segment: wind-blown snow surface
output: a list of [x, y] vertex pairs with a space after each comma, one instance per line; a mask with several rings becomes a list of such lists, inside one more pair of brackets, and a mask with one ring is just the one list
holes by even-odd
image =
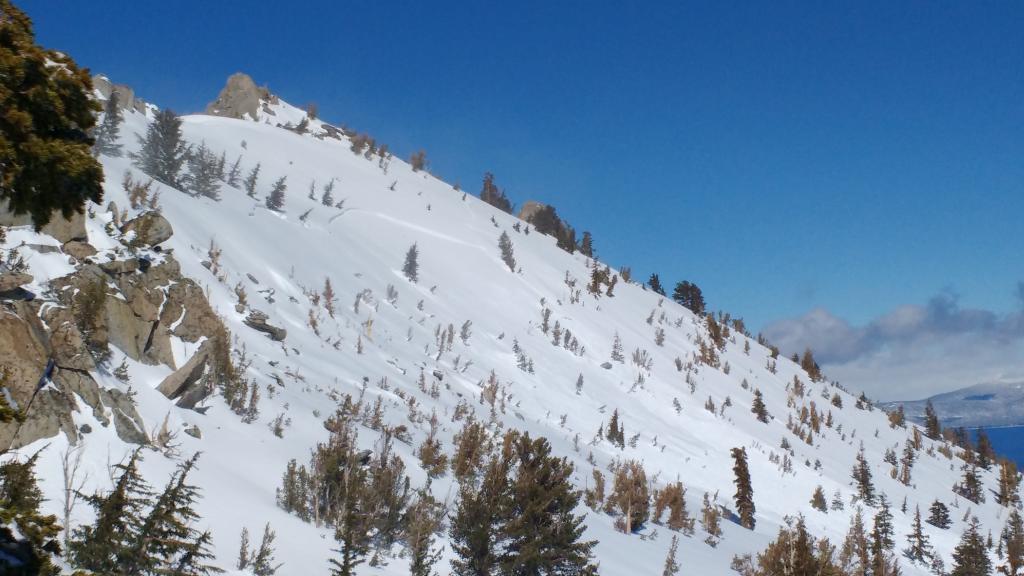
[[[613, 459], [641, 459], [654, 485], [680, 479], [686, 487], [689, 511], [697, 515], [705, 491], [732, 508], [733, 482], [731, 447], [747, 448], [757, 513], [754, 532], [727, 522], [718, 548], [705, 544], [703, 531], [681, 541], [679, 557], [685, 574], [727, 574], [733, 554], [758, 552], [774, 537], [785, 516], [803, 512], [811, 532], [840, 544], [853, 512], [850, 471], [860, 445], [866, 447], [876, 484], [894, 504], [897, 547], [904, 546], [915, 505], [925, 510], [935, 497], [952, 504], [961, 461], [921, 452], [909, 488], [892, 479], [881, 455], [890, 447], [899, 453], [911, 430], [890, 428], [883, 412], [856, 410], [853, 398], [842, 392], [844, 409], [830, 406], [831, 386], [816, 383], [788, 409], [787, 383], [809, 377], [790, 361], [779, 358], [777, 375], [766, 370], [769, 350], [735, 333], [721, 357], [730, 372], [700, 366], [693, 394], [673, 359], [691, 360], [704, 322], [682, 307], [634, 284], [618, 283], [613, 298], [587, 295], [588, 259], [558, 250], [552, 237], [515, 232], [516, 219], [395, 158], [388, 169], [349, 151], [349, 142], [298, 134], [264, 123], [198, 115], [183, 118], [187, 140], [227, 154], [228, 166], [240, 155], [244, 174], [260, 162], [259, 201], [224, 185], [220, 201], [194, 197], [161, 185], [160, 204], [176, 231], [168, 243], [185, 274], [199, 281], [252, 363], [247, 374], [262, 385], [259, 421], [246, 425], [215, 396], [204, 413], [177, 408], [153, 388], [170, 370], [128, 362], [141, 413], [153, 430], [167, 417], [172, 431], [198, 424], [203, 439], [177, 434], [182, 456], [203, 452], [193, 480], [202, 487], [201, 528], [212, 529], [218, 564], [232, 569], [242, 527], [257, 535], [266, 521], [277, 531], [276, 554], [283, 574], [325, 574], [335, 546], [331, 530], [307, 524], [275, 507], [275, 492], [288, 459], [307, 462], [310, 449], [329, 435], [321, 423], [336, 410], [338, 393], [384, 399], [389, 423], [409, 425], [414, 444], [397, 446], [415, 486], [426, 482], [414, 453], [429, 425], [409, 422], [407, 403], [395, 395], [398, 388], [416, 400], [420, 413], [437, 413], [446, 443], [462, 424], [451, 420], [454, 406], [464, 398], [486, 422], [490, 409], [479, 402], [481, 384], [493, 369], [510, 395], [502, 424], [550, 439], [555, 454], [569, 457], [576, 466], [575, 482], [583, 488], [591, 476], [590, 452], [603, 471]], [[672, 533], [651, 523], [635, 536], [616, 533], [611, 516], [581, 508], [604, 575], [659, 574]], [[109, 488], [108, 465], [124, 458], [133, 449], [83, 411], [75, 419], [94, 430], [83, 437], [88, 490]], [[948, 565], [968, 507], [997, 535], [1005, 513], [992, 499], [979, 507], [960, 500], [951, 530], [925, 529]], [[786, 429], [787, 416], [813, 400], [822, 412], [831, 409], [836, 424], [806, 445]], [[60, 509], [61, 474], [58, 456], [68, 442], [59, 437], [23, 449], [26, 454], [47, 445], [39, 470], [52, 512]], [[289, 330], [281, 344], [243, 325], [233, 288], [241, 283], [252, 307], [267, 313], [271, 323]], [[120, 184], [125, 171], [142, 178], [127, 158], [104, 158], [106, 199], [123, 208], [129, 205]], [[554, 345], [539, 327], [543, 307], [586, 348], [581, 357]], [[640, 433], [635, 449], [591, 441], [615, 408], [620, 411], [627, 438]], [[472, 321], [472, 338], [437, 358], [435, 328]], [[177, 463], [155, 451], [147, 451], [143, 468], [150, 483], [161, 486]], [[267, 211], [262, 199], [278, 176], [289, 177], [285, 213]], [[111, 217], [103, 205], [88, 222], [90, 239], [101, 250], [116, 245], [103, 229]], [[844, 511], [818, 512], [808, 502], [819, 483], [829, 497], [838, 489], [847, 505]], [[338, 295], [336, 318], [311, 304], [306, 291], [321, 291], [328, 277]], [[146, 117], [131, 112], [121, 132], [127, 151], [138, 148], [134, 133], [144, 134]], [[503, 230], [511, 236], [521, 273], [511, 273], [500, 258], [497, 240]], [[640, 386], [628, 355], [639, 347], [653, 355], [653, 368]], [[416, 383], [421, 370], [444, 373], [438, 400], [420, 392]], [[400, 271], [406, 251], [415, 242], [419, 249], [419, 283], [407, 282]], [[316, 197], [333, 178], [341, 210], [307, 198], [310, 183], [316, 181]], [[785, 475], [768, 457], [779, 454], [783, 437], [795, 448], [793, 472]], [[773, 420], [762, 424], [749, 412], [754, 388], [761, 389]], [[360, 574], [406, 574], [408, 560], [396, 557], [383, 567], [360, 566]], [[535, 364], [535, 375], [519, 370], [511, 350], [514, 338]], [[212, 242], [220, 249], [220, 280], [201, 264]], [[627, 359], [604, 370], [616, 332], [621, 336]], [[451, 503], [456, 494], [449, 476], [431, 484], [436, 497]], [[32, 264], [38, 282], [69, 271], [66, 266]], [[290, 421], [280, 439], [267, 424], [281, 413]], [[567, 273], [584, 292], [580, 303], [570, 304]], [[73, 523], [90, 522], [92, 511], [79, 504]], [[730, 399], [722, 417], [703, 408], [709, 396], [719, 408]], [[371, 448], [377, 433], [360, 428], [360, 442]], [[107, 373], [97, 375], [103, 386], [126, 387]], [[373, 297], [354, 311], [353, 302], [366, 289]], [[319, 321], [319, 337], [307, 323], [311, 308]], [[384, 298], [389, 284], [399, 293], [394, 306]], [[664, 346], [654, 344], [658, 326], [666, 331]], [[904, 574], [928, 573], [904, 561]], [[447, 574], [448, 546], [438, 572]], [[582, 373], [585, 385], [578, 395], [574, 384]], [[995, 488], [995, 476], [985, 473], [986, 487]], [[115, 349], [112, 367], [124, 356]], [[281, 102], [282, 114], [296, 110]], [[364, 352], [355, 351], [361, 333]], [[908, 514], [898, 510], [906, 498]]]

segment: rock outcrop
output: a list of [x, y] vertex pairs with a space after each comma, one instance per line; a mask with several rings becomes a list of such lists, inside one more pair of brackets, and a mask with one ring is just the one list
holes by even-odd
[[259, 120], [259, 111], [269, 104], [277, 103], [277, 97], [272, 95], [266, 87], [258, 87], [249, 75], [239, 72], [229, 77], [225, 86], [218, 95], [217, 99], [209, 104], [206, 109], [206, 114], [210, 115], [242, 119]]
[[[85, 214], [76, 212], [69, 218], [65, 218], [59, 213], [53, 214], [50, 222], [42, 228], [41, 232], [52, 236], [62, 244], [74, 240], [87, 240], [87, 234], [85, 226]], [[30, 214], [16, 215], [8, 209], [7, 202], [0, 202], [0, 226], [32, 226], [33, 222]]]
[[93, 86], [105, 99], [109, 99], [112, 93], [116, 93], [118, 97], [118, 107], [126, 111], [134, 111], [142, 113], [146, 113], [146, 102], [135, 97], [134, 91], [130, 86], [119, 84], [114, 84], [107, 78], [101, 75], [93, 76]]
[[[149, 443], [146, 428], [129, 395], [123, 389], [101, 387], [94, 376], [97, 369], [96, 354], [113, 346], [138, 363], [169, 366], [174, 371], [160, 386], [161, 391], [184, 407], [192, 408], [210, 393], [209, 378], [203, 378], [212, 363], [215, 338], [225, 339], [223, 324], [210, 306], [200, 285], [182, 275], [177, 261], [167, 252], [90, 262], [97, 251], [81, 239], [64, 242], [63, 250], [79, 262], [75, 272], [48, 282], [48, 298], [31, 300], [12, 298], [10, 292], [34, 280], [28, 274], [8, 272], [0, 275], [0, 379], [17, 408], [28, 411], [24, 423], [0, 424], [0, 448], [23, 445], [64, 432], [73, 443], [82, 429], [74, 422], [74, 414], [87, 409], [102, 426], [112, 426], [125, 442]], [[165, 242], [173, 232], [169, 223], [158, 213], [147, 213], [125, 223], [125, 229], [139, 233], [142, 246]], [[172, 336], [190, 343], [204, 342], [197, 351], [179, 370], [172, 349]]]
[[524, 203], [521, 208], [518, 215], [519, 219], [527, 222], [535, 215], [546, 207], [545, 204], [531, 200]]
[[286, 338], [287, 332], [284, 328], [277, 327], [272, 325], [267, 322], [268, 318], [267, 314], [254, 310], [245, 318], [244, 323], [251, 328], [267, 334], [273, 340], [278, 341], [282, 341]]
[[168, 220], [158, 212], [150, 211], [124, 223], [122, 227], [122, 233], [134, 233], [134, 242], [146, 246], [154, 246], [166, 241], [173, 235], [173, 228]]

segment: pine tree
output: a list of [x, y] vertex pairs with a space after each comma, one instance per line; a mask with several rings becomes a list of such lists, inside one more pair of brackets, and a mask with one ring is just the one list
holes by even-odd
[[665, 295], [665, 292], [660, 281], [658, 274], [652, 273], [648, 281], [648, 285], [651, 290], [656, 293], [663, 296]]
[[677, 561], [678, 541], [678, 537], [673, 535], [668, 553], [665, 562], [662, 576], [675, 576], [679, 573], [680, 567]]
[[1024, 571], [1024, 522], [1018, 510], [1014, 509], [1010, 513], [1005, 526], [1001, 534], [1000, 539], [1005, 556], [1003, 563], [997, 568], [998, 572], [1007, 576], [1020, 576]]
[[498, 188], [494, 182], [494, 175], [487, 171], [484, 175], [482, 188], [480, 194], [481, 200], [507, 213], [512, 213], [512, 204], [506, 196], [504, 192]]
[[930, 400], [926, 402], [925, 415], [925, 435], [932, 440], [940, 440], [942, 435], [940, 421]]
[[646, 473], [642, 464], [634, 460], [627, 460], [615, 471], [613, 489], [607, 500], [607, 508], [620, 514], [620, 518], [616, 521], [616, 527], [622, 532], [629, 534], [639, 530], [648, 519], [650, 511], [650, 505]]
[[287, 189], [286, 176], [281, 176], [274, 184], [270, 193], [265, 200], [266, 207], [271, 210], [279, 212], [283, 210], [285, 202], [285, 193]]
[[140, 526], [138, 536], [131, 547], [129, 557], [122, 562], [122, 570], [129, 574], [142, 573], [169, 573], [185, 575], [202, 575], [215, 573], [220, 571], [205, 563], [213, 558], [210, 532], [200, 532], [193, 525], [200, 518], [194, 507], [199, 495], [199, 487], [187, 483], [189, 473], [193, 470], [198, 458], [197, 454], [181, 464], [162, 493], [157, 498]]
[[712, 501], [708, 493], [704, 493], [701, 520], [702, 527], [709, 535], [704, 541], [712, 547], [716, 547], [722, 534], [720, 524], [720, 513], [717, 507]]
[[929, 509], [930, 514], [926, 522], [941, 529], [948, 529], [951, 524], [948, 508], [944, 503], [936, 499], [931, 505]]
[[862, 447], [857, 456], [856, 463], [852, 472], [852, 476], [856, 484], [859, 497], [869, 506], [873, 504], [874, 500], [874, 489], [870, 467], [866, 459], [863, 448]]
[[0, 164], [0, 202], [7, 200], [7, 207], [16, 214], [30, 213], [35, 227], [40, 228], [49, 222], [55, 211], [67, 217], [83, 210], [86, 199], [99, 203], [102, 198], [103, 170], [91, 151], [92, 140], [87, 133], [94, 127], [99, 106], [92, 99], [93, 86], [88, 70], [80, 69], [71, 58], [61, 53], [43, 48], [36, 44], [31, 19], [8, 0], [0, 0], [0, 58], [4, 71], [0, 76]]
[[963, 534], [959, 543], [953, 553], [954, 566], [949, 576], [987, 576], [991, 574], [992, 566], [984, 540], [979, 531], [979, 524], [977, 518], [972, 518], [967, 529]]
[[827, 513], [828, 509], [828, 506], [823, 489], [819, 484], [814, 491], [810, 503], [813, 508]]
[[119, 104], [119, 98], [116, 91], [112, 91], [104, 106], [104, 113], [102, 122], [97, 126], [94, 135], [95, 141], [93, 145], [93, 150], [97, 155], [101, 154], [114, 157], [120, 157], [122, 153], [122, 148], [119, 142], [120, 126], [123, 120], [123, 116]]
[[410, 282], [415, 283], [418, 281], [418, 250], [417, 245], [415, 242], [406, 253], [405, 260], [402, 270], [404, 275]]
[[705, 311], [705, 302], [700, 288], [695, 284], [685, 281], [681, 281], [676, 284], [672, 297], [673, 300], [698, 315], [703, 315]]
[[233, 188], [237, 188], [240, 184], [241, 172], [241, 156], [238, 156], [228, 172], [224, 180], [227, 185]]
[[870, 574], [871, 566], [870, 548], [863, 520], [862, 510], [859, 506], [855, 512], [839, 555], [839, 564], [845, 573], [863, 575]]
[[157, 112], [152, 122], [148, 125], [145, 137], [140, 138], [141, 150], [131, 155], [137, 167], [153, 178], [169, 186], [179, 187], [181, 170], [189, 155], [189, 148], [182, 138], [181, 120], [171, 109], [164, 109]]
[[503, 231], [499, 238], [499, 246], [501, 253], [501, 260], [509, 267], [510, 271], [515, 272], [516, 270], [516, 262], [514, 256], [512, 243], [507, 233]]
[[593, 258], [594, 253], [593, 246], [593, 239], [591, 233], [588, 231], [584, 231], [583, 234], [580, 245], [580, 252], [589, 258]]
[[61, 573], [55, 559], [62, 553], [58, 537], [61, 530], [55, 515], [43, 515], [39, 508], [44, 499], [42, 491], [38, 487], [34, 468], [40, 452], [36, 452], [24, 462], [9, 460], [0, 465], [0, 573], [15, 576], [32, 576], [36, 575], [55, 576]]
[[963, 470], [963, 480], [956, 488], [956, 492], [968, 500], [977, 504], [985, 501], [983, 486], [975, 465], [971, 464], [965, 464]]
[[977, 432], [976, 450], [977, 454], [977, 465], [986, 470], [989, 470], [992, 464], [996, 459], [996, 454], [988, 435], [983, 428], [979, 428]]
[[549, 443], [543, 438], [532, 440], [528, 434], [521, 434], [514, 441], [515, 474], [510, 483], [510, 505], [506, 522], [502, 531], [505, 548], [499, 559], [499, 572], [508, 574], [596, 575], [596, 568], [591, 564], [592, 550], [597, 542], [581, 540], [585, 528], [582, 516], [576, 516], [574, 512], [582, 496], [572, 483], [573, 466], [567, 459], [552, 457]]
[[146, 508], [153, 494], [137, 468], [143, 456], [140, 449], [135, 451], [126, 463], [113, 466], [120, 473], [111, 491], [105, 495], [95, 494], [83, 498], [95, 510], [96, 520], [91, 526], [82, 526], [74, 530], [69, 552], [75, 566], [100, 574], [119, 573], [131, 557], [134, 545], [139, 536]]
[[1018, 489], [1019, 487], [1020, 475], [1014, 462], [1010, 460], [1004, 460], [1000, 462], [999, 479], [999, 490], [998, 495], [999, 503], [1004, 506], [1014, 506], [1020, 503], [1020, 499]]
[[924, 533], [921, 516], [920, 508], [916, 507], [913, 523], [912, 532], [907, 536], [908, 546], [904, 553], [911, 561], [924, 563], [929, 562], [932, 556], [931, 547], [928, 536]]
[[732, 448], [731, 454], [734, 460], [733, 470], [735, 477], [736, 492], [734, 496], [736, 506], [740, 519], [740, 525], [750, 530], [754, 529], [756, 521], [754, 516], [756, 510], [753, 500], [753, 492], [749, 470], [747, 463], [747, 455], [744, 448]]
[[334, 440], [337, 450], [331, 450], [331, 460], [336, 459], [336, 464], [328, 460], [323, 462], [324, 472], [331, 475], [330, 481], [324, 485], [324, 491], [328, 493], [333, 500], [333, 508], [327, 511], [333, 523], [335, 530], [334, 538], [341, 546], [336, 550], [341, 558], [330, 558], [332, 576], [354, 576], [356, 567], [364, 562], [370, 548], [370, 527], [372, 523], [371, 513], [366, 506], [367, 494], [367, 472], [358, 462], [355, 446], [354, 432], [346, 431], [339, 436], [345, 440]]
[[500, 455], [492, 455], [479, 482], [461, 484], [458, 503], [450, 524], [449, 532], [452, 550], [457, 557], [452, 562], [453, 574], [457, 576], [489, 576], [495, 573], [502, 543], [499, 534], [500, 527], [507, 513], [510, 488], [507, 477], [512, 454], [505, 448]]
[[871, 551], [876, 573], [884, 573], [885, 568], [890, 562], [888, 555], [895, 545], [894, 539], [893, 518], [888, 501], [883, 493], [878, 497], [879, 509], [874, 518], [871, 536]]
[[760, 422], [767, 423], [769, 418], [769, 415], [766, 408], [761, 391], [759, 389], [755, 389], [751, 408], [751, 412], [755, 414], [757, 418]]
[[203, 196], [215, 200], [219, 200], [220, 184], [218, 164], [218, 158], [205, 145], [203, 141], [199, 147], [188, 155], [188, 173], [185, 177], [183, 183], [195, 196]]
[[419, 491], [416, 501], [408, 510], [405, 521], [405, 532], [411, 558], [409, 576], [433, 576], [433, 567], [441, 555], [442, 549], [434, 547], [435, 535], [440, 528], [444, 510], [442, 506], [431, 496], [427, 488]]
[[623, 351], [623, 346], [620, 338], [617, 331], [616, 331], [613, 342], [613, 345], [611, 355], [611, 359], [616, 362], [623, 363], [625, 359]]
[[324, 185], [323, 190], [321, 197], [321, 203], [325, 206], [333, 206], [334, 204], [333, 191], [335, 184], [333, 177], [328, 183]]
[[257, 163], [255, 167], [250, 171], [244, 182], [244, 188], [248, 196], [256, 199], [256, 188], [258, 181], [259, 173], [261, 169], [261, 164]]
[[820, 559], [815, 554], [815, 539], [807, 532], [804, 519], [802, 515], [797, 517], [796, 527], [782, 526], [776, 539], [763, 552], [758, 554], [758, 569], [750, 576], [814, 576], [838, 573], [832, 564], [830, 551]]

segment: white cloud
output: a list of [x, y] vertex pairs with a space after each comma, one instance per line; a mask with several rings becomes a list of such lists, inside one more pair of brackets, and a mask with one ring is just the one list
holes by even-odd
[[[810, 347], [826, 374], [851, 390], [864, 392], [877, 400], [903, 400], [916, 399], [984, 382], [1024, 380], [1024, 311], [1003, 315], [985, 310], [960, 308], [954, 296], [946, 294], [933, 298], [928, 304], [902, 306], [862, 326], [855, 326], [823, 309], [815, 309], [800, 317], [778, 321], [766, 327], [763, 333], [787, 355]], [[1024, 304], [1024, 283], [1019, 288]]]

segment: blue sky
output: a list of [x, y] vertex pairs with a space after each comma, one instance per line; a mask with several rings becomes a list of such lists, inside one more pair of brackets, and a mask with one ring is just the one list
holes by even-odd
[[317, 102], [325, 119], [367, 131], [404, 156], [422, 146], [438, 175], [477, 192], [482, 172], [490, 170], [517, 204], [531, 198], [551, 203], [574, 225], [593, 232], [600, 257], [644, 276], [656, 270], [666, 284], [685, 278], [700, 284], [711, 307], [744, 316], [753, 328], [777, 331], [817, 309], [856, 327], [867, 327], [906, 306], [926, 307], [937, 297], [1005, 319], [1024, 308], [1016, 288], [1024, 273], [1024, 8], [1020, 2], [695, 3], [527, 2], [506, 3], [336, 2], [67, 2], [34, 0], [18, 3], [34, 17], [42, 44], [67, 51], [84, 65], [136, 88], [138, 95], [182, 112], [201, 110], [232, 72], [243, 70], [292, 103]]

